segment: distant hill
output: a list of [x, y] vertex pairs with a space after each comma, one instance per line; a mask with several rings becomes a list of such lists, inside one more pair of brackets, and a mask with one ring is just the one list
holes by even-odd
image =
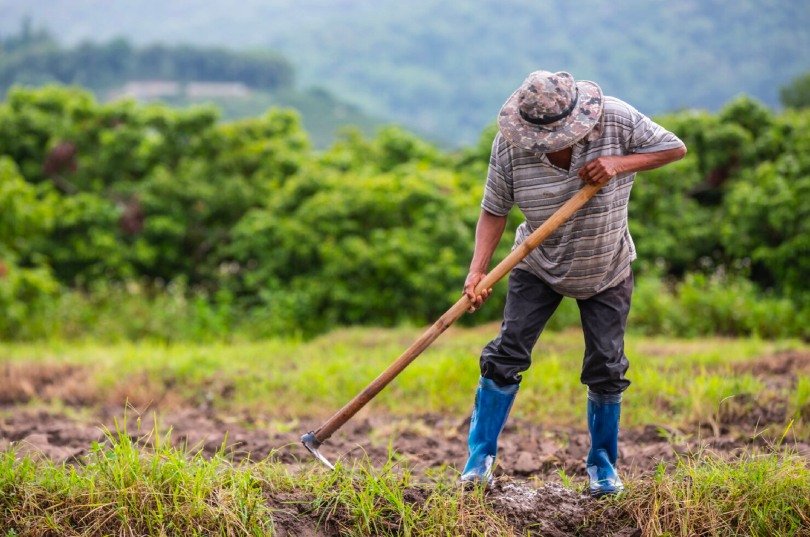
[[75, 85], [91, 89], [101, 101], [129, 98], [142, 102], [160, 101], [180, 107], [202, 104], [215, 104], [221, 111], [221, 118], [225, 120], [261, 115], [271, 106], [297, 109], [315, 147], [325, 148], [333, 141], [337, 130], [344, 126], [353, 126], [370, 135], [381, 124], [355, 106], [342, 101], [323, 89], [313, 88], [302, 90], [295, 87], [293, 66], [282, 56], [267, 51], [251, 52], [229, 50], [222, 47], [178, 45], [153, 45], [134, 47], [126, 39], [118, 38], [102, 43], [85, 42], [71, 47], [63, 47], [45, 30], [34, 30], [26, 21], [16, 34], [0, 35], [0, 99], [12, 85], [39, 86], [50, 84]]
[[810, 68], [810, 9], [805, 1], [781, 0], [679, 0], [675, 2], [660, 0], [584, 0], [577, 2], [522, 0], [411, 0], [407, 2], [346, 0], [205, 0], [117, 0], [55, 0], [24, 3], [17, 0], [0, 0], [0, 32], [15, 31], [26, 15], [68, 43], [124, 36], [136, 43], [184, 43], [225, 46], [240, 49], [275, 49], [293, 61], [302, 86], [317, 85], [375, 115], [395, 120], [423, 134], [454, 146], [475, 142], [483, 128], [493, 121], [501, 104], [531, 69], [570, 70], [577, 78], [597, 80], [609, 94], [623, 97], [650, 115], [682, 108], [716, 109], [738, 93], [747, 93], [774, 107], [778, 102], [779, 88]]

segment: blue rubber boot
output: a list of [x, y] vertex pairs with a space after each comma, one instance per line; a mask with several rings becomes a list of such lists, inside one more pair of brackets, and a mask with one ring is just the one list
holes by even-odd
[[624, 491], [624, 487], [615, 469], [618, 453], [618, 438], [621, 402], [621, 394], [596, 394], [589, 391], [587, 413], [589, 430], [591, 441], [591, 446], [587, 461], [587, 470], [590, 481], [590, 495], [596, 497], [617, 494]]
[[471, 419], [468, 442], [469, 450], [469, 457], [461, 477], [461, 482], [471, 482], [475, 483], [488, 482], [492, 479], [492, 468], [497, 452], [497, 440], [502, 431], [519, 387], [517, 384], [500, 387], [493, 380], [481, 377], [477, 388], [474, 407]]

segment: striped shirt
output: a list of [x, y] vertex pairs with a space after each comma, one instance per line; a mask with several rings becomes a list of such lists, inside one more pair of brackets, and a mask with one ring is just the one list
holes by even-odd
[[[492, 215], [505, 216], [516, 203], [526, 219], [516, 230], [515, 247], [524, 240], [582, 187], [583, 183], [576, 173], [584, 164], [599, 157], [654, 152], [677, 148], [683, 145], [680, 139], [623, 101], [606, 95], [602, 117], [599, 123], [586, 138], [573, 146], [570, 169], [565, 170], [552, 165], [545, 155], [514, 147], [499, 132], [493, 143], [486, 186], [481, 207]], [[558, 293], [578, 299], [588, 298], [619, 283], [629, 275], [631, 261], [636, 259], [636, 250], [628, 230], [627, 206], [635, 173], [625, 173], [612, 178], [585, 206], [580, 209], [516, 266], [539, 277]]]

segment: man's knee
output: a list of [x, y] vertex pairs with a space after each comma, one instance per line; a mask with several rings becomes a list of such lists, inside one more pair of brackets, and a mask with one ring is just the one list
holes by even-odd
[[629, 361], [624, 353], [620, 352], [612, 357], [603, 355], [585, 355], [580, 381], [589, 387], [592, 392], [599, 394], [605, 394], [620, 393], [627, 389], [631, 382], [625, 376], [629, 368]]
[[527, 370], [531, 363], [531, 352], [521, 346], [505, 345], [500, 335], [483, 349], [480, 360], [481, 376], [492, 380], [500, 386], [519, 384], [522, 379], [521, 373]]

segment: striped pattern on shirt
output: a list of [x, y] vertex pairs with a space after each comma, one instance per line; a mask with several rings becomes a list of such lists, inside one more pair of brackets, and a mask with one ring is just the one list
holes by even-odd
[[[612, 97], [606, 97], [601, 121], [586, 138], [573, 146], [570, 169], [566, 170], [553, 166], [544, 154], [535, 153], [512, 146], [499, 132], [493, 142], [487, 181], [481, 207], [491, 214], [504, 216], [516, 203], [526, 219], [517, 229], [515, 240], [516, 247], [584, 185], [577, 174], [581, 166], [597, 157], [661, 151], [683, 146], [680, 139], [623, 101]], [[636, 258], [635, 248], [627, 226], [627, 205], [636, 173], [615, 176], [594, 197], [525, 258], [517, 267], [535, 274], [560, 294], [579, 299], [586, 299], [621, 282], [629, 274], [631, 262]]]

